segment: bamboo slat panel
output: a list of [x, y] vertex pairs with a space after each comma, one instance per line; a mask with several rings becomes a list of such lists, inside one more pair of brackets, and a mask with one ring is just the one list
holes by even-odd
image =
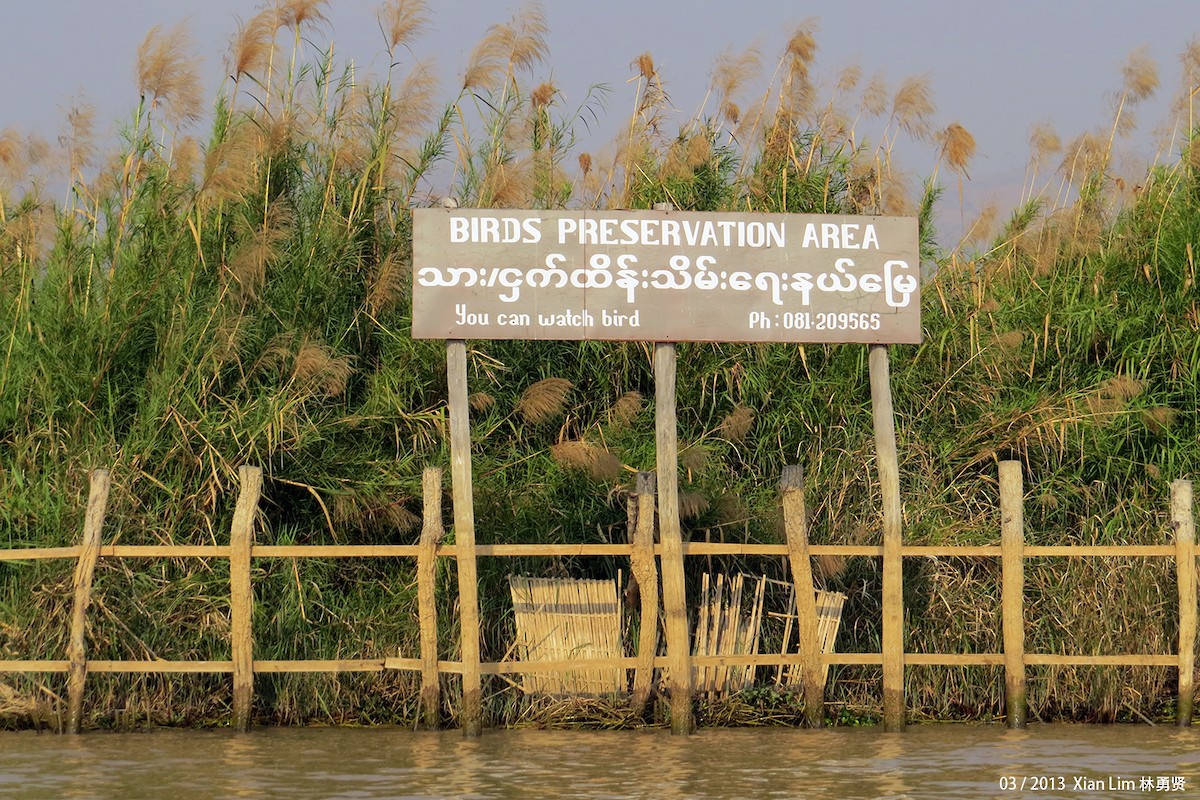
[[735, 668], [727, 665], [709, 667], [698, 665], [695, 656], [754, 655], [758, 653], [762, 620], [765, 578], [751, 579], [753, 592], [743, 608], [743, 591], [747, 583], [745, 574], [738, 574], [730, 578], [722, 574], [712, 575], [705, 573], [702, 577], [701, 603], [698, 611], [692, 650], [693, 660], [692, 674], [694, 691], [699, 695], [713, 700], [749, 688], [753, 685], [754, 666]]
[[[621, 608], [617, 582], [601, 580], [545, 579], [510, 575], [509, 579], [516, 629], [515, 653], [520, 660], [528, 662], [554, 661], [583, 662], [593, 659], [624, 658], [621, 631]], [[585, 663], [579, 663], [559, 674], [524, 674], [521, 687], [526, 693], [556, 696], [575, 695], [598, 696], [624, 692], [626, 688], [625, 669], [591, 668]]]
[[[817, 611], [817, 640], [823, 663], [823, 682], [827, 682], [830, 663], [845, 663], [827, 660], [826, 656], [833, 653], [835, 646], [846, 595], [840, 593], [817, 590], [815, 596]], [[795, 594], [790, 594], [788, 603], [787, 622], [785, 629], [785, 636], [781, 646], [781, 655], [796, 654], [799, 658], [800, 644], [797, 640], [793, 648], [791, 637], [792, 623], [797, 613]], [[802, 671], [800, 661], [780, 666], [776, 680], [777, 685], [782, 683], [790, 687], [799, 687], [802, 683]]]

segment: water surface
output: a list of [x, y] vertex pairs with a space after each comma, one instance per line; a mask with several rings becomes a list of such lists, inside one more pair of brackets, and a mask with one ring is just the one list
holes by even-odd
[[143, 733], [88, 733], [73, 737], [28, 732], [0, 734], [0, 798], [375, 798], [916, 798], [1175, 797], [1200, 796], [1200, 731], [1144, 726], [1035, 726], [1026, 731], [960, 724], [912, 726], [902, 735], [871, 728], [703, 730], [693, 737], [673, 737], [667, 731], [615, 732], [513, 730], [487, 731], [479, 739], [466, 739], [457, 731], [428, 733], [397, 729], [260, 729], [252, 732], [163, 730]]

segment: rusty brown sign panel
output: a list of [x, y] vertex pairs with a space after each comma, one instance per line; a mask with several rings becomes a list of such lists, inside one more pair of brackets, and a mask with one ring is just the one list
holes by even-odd
[[522, 339], [682, 341], [918, 343], [921, 339], [918, 231], [915, 218], [858, 216], [650, 211], [522, 211], [447, 209], [414, 210], [413, 337], [449, 339]]

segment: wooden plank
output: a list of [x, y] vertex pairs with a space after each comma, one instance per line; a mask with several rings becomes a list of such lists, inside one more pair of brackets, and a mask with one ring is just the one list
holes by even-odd
[[905, 653], [905, 665], [934, 666], [997, 666], [1005, 663], [1004, 653], [996, 653], [946, 654], [941, 653]]
[[1175, 530], [1176, 564], [1179, 606], [1178, 677], [1177, 723], [1181, 727], [1190, 726], [1193, 711], [1195, 650], [1197, 623], [1197, 579], [1195, 553], [1195, 534], [1193, 488], [1191, 481], [1175, 480], [1171, 487], [1171, 510], [1172, 524]]
[[78, 558], [82, 550], [81, 546], [66, 546], [68, 547], [0, 549], [0, 561], [13, 561], [42, 560], [64, 558]]
[[70, 660], [0, 660], [0, 674], [7, 673], [70, 673]]
[[209, 673], [213, 674], [234, 673], [234, 661], [173, 661], [153, 659], [151, 660], [115, 660], [93, 661], [89, 663], [89, 670], [93, 673], [124, 674], [204, 674]]
[[[420, 545], [257, 545], [252, 550], [252, 558], [285, 558], [308, 557], [330, 558], [419, 557]], [[629, 557], [632, 546], [625, 544], [535, 544], [477, 545], [475, 549], [478, 557], [583, 556]], [[1026, 557], [1176, 557], [1176, 547], [1172, 545], [1027, 545], [1024, 550]], [[217, 545], [107, 545], [100, 548], [100, 557], [205, 557], [224, 558], [229, 556], [229, 547]], [[683, 556], [737, 555], [788, 556], [786, 544], [763, 544], [728, 542], [681, 542]], [[1000, 545], [905, 545], [900, 548], [903, 557], [1002, 557]], [[57, 548], [22, 548], [0, 551], [0, 561], [16, 561], [79, 558], [80, 547], [72, 546]], [[882, 557], [884, 548], [880, 545], [815, 545], [810, 545], [810, 555], [837, 555], [849, 557]], [[453, 544], [440, 544], [435, 551], [439, 557], [456, 557], [459, 549]], [[654, 546], [655, 555], [661, 555], [662, 546]]]
[[457, 555], [461, 650], [463, 668], [462, 729], [465, 736], [479, 736], [482, 732], [482, 684], [480, 670], [480, 634], [475, 537], [468, 401], [466, 343], [461, 340], [450, 340], [446, 343], [454, 526]]
[[240, 489], [231, 526], [230, 549], [231, 621], [231, 651], [233, 666], [233, 711], [235, 728], [240, 731], [248, 731], [252, 711], [254, 670], [251, 622], [253, 607], [253, 593], [250, 574], [251, 549], [253, 545], [255, 517], [262, 488], [262, 470], [257, 467], [244, 465], [239, 468]]
[[74, 573], [74, 599], [67, 654], [69, 665], [68, 679], [69, 707], [67, 733], [78, 733], [81, 724], [83, 695], [88, 669], [86, 654], [86, 617], [91, 598], [91, 592], [95, 568], [99, 555], [99, 550], [111, 480], [107, 469], [94, 469], [90, 475], [90, 486], [79, 558]]
[[254, 669], [256, 673], [332, 673], [355, 672], [382, 672], [385, 668], [385, 659], [332, 659], [330, 660], [254, 660]]
[[[417, 545], [283, 545], [255, 546], [252, 552], [253, 558], [276, 557], [363, 558], [405, 558], [420, 557], [421, 545]], [[451, 547], [450, 551], [440, 555], [454, 556], [457, 552]]]
[[218, 545], [110, 545], [101, 547], [101, 556], [106, 557], [129, 558], [181, 558], [190, 557], [213, 558], [227, 558], [230, 554], [230, 547]]
[[1024, 619], [1023, 615], [1024, 569], [1023, 553], [1024, 541], [1023, 508], [1024, 491], [1020, 463], [1016, 461], [1002, 461], [999, 466], [999, 476], [1002, 544], [1002, 620], [1005, 663], [1005, 699], [1008, 728], [1025, 728], [1027, 700], [1024, 652]]
[[439, 726], [440, 693], [437, 663], [438, 651], [436, 595], [436, 549], [444, 533], [442, 514], [442, 469], [431, 466], [423, 471], [423, 521], [417, 566], [422, 684], [420, 698], [423, 722], [426, 729], [433, 730]]
[[1165, 655], [1143, 654], [1115, 655], [1072, 655], [1038, 654], [1027, 653], [1025, 659], [1027, 665], [1107, 666], [1177, 666], [1179, 657], [1175, 654]]
[[1173, 557], [1177, 554], [1174, 545], [1027, 545], [1024, 549], [1025, 558], [1036, 556], [1041, 557]]
[[659, 583], [654, 554], [655, 506], [656, 476], [654, 472], [638, 472], [636, 488], [636, 515], [631, 554], [631, 570], [639, 588], [640, 609], [639, 624], [639, 639], [631, 705], [636, 716], [643, 714], [650, 695], [653, 676], [653, 660], [656, 654], [658, 639], [658, 617]]
[[674, 343], [656, 342], [654, 352], [656, 395], [656, 450], [660, 539], [662, 546], [662, 579], [667, 650], [671, 665], [669, 669], [669, 690], [671, 697], [671, 724], [673, 735], [690, 735], [695, 726], [692, 708], [692, 678], [686, 604], [686, 589], [678, 501], [678, 464], [676, 398], [676, 347]]
[[878, 474], [882, 495], [883, 528], [882, 647], [884, 656], [883, 673], [883, 707], [885, 732], [902, 732], [905, 722], [903, 628], [902, 525], [897, 446], [890, 385], [890, 370], [887, 346], [872, 344], [869, 348], [869, 371]]
[[824, 695], [825, 685], [818, 629], [818, 615], [809, 548], [803, 473], [801, 465], [784, 466], [780, 484], [786, 536], [793, 579], [797, 617], [798, 651], [801, 657], [801, 682], [804, 699], [806, 724], [811, 727], [821, 727], [823, 723]]

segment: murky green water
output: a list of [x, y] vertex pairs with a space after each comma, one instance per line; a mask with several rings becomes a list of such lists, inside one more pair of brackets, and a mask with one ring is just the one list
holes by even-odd
[[876, 798], [1200, 797], [1200, 731], [1142, 726], [1037, 726], [1023, 732], [988, 726], [925, 725], [894, 735], [871, 729], [790, 730], [776, 729], [706, 730], [685, 739], [664, 732], [488, 731], [478, 740], [465, 739], [459, 732], [423, 733], [394, 729], [276, 729], [241, 735], [223, 731], [160, 731], [131, 734], [90, 733], [75, 737], [28, 733], [0, 733], [0, 798], [560, 798]]

